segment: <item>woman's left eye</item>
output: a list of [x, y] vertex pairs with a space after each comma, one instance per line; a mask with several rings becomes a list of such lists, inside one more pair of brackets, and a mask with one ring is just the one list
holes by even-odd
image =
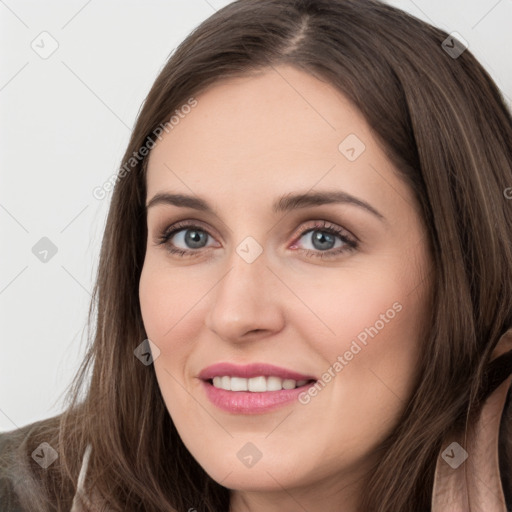
[[[310, 225], [303, 226], [291, 247], [291, 249], [303, 251], [307, 256], [320, 257], [332, 257], [348, 251], [354, 251], [358, 246], [358, 242], [345, 230], [326, 221], [317, 221]], [[199, 226], [180, 223], [167, 229], [158, 239], [158, 245], [165, 245], [168, 251], [181, 257], [198, 256], [200, 249], [209, 248], [207, 244], [209, 239], [215, 240], [205, 229]], [[297, 245], [303, 238], [310, 248], [302, 248]], [[212, 244], [218, 248], [220, 245]]]
[[[320, 222], [315, 222], [312, 227], [306, 225], [301, 231], [299, 238], [297, 240], [305, 239], [309, 243], [312, 248], [298, 249], [305, 252], [307, 256], [326, 258], [335, 257], [345, 252], [357, 249], [358, 245], [358, 241], [345, 230], [337, 226], [326, 221]], [[295, 241], [291, 248], [297, 248], [297, 243]]]

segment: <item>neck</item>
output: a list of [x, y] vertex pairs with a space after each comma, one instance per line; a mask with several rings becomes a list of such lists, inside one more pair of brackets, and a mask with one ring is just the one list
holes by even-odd
[[303, 511], [312, 512], [361, 512], [358, 506], [362, 490], [361, 485], [363, 478], [353, 479], [349, 482], [339, 477], [329, 482], [323, 482], [312, 485], [285, 489], [276, 481], [277, 490], [263, 491], [232, 491], [229, 512], [299, 512]]

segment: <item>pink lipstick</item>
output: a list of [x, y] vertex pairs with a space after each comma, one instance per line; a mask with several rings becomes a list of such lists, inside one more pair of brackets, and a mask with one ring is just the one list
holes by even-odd
[[217, 407], [228, 412], [242, 414], [259, 414], [271, 411], [291, 403], [298, 399], [298, 395], [316, 382], [316, 377], [280, 367], [263, 363], [256, 363], [245, 365], [236, 365], [229, 363], [217, 363], [202, 370], [198, 376], [201, 380], [207, 397]]

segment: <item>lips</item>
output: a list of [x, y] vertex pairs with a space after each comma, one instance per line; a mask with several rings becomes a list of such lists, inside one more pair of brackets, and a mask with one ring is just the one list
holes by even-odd
[[303, 392], [317, 380], [314, 376], [263, 363], [255, 363], [241, 366], [228, 363], [219, 363], [203, 369], [198, 376], [202, 381], [204, 392], [213, 405], [227, 412], [238, 414], [259, 414], [271, 411], [297, 401], [299, 394]]

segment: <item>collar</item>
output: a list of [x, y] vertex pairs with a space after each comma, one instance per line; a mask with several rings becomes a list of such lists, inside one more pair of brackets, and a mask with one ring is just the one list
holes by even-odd
[[80, 470], [77, 483], [77, 489], [73, 499], [72, 506], [69, 512], [87, 512], [90, 510], [94, 510], [94, 508], [91, 508], [91, 504], [89, 500], [88, 500], [84, 491], [84, 483], [86, 475], [89, 462], [90, 455], [92, 450], [92, 445], [88, 444], [84, 453]]
[[469, 425], [466, 433], [452, 431], [445, 437], [436, 463], [431, 512], [508, 512], [501, 479], [499, 461], [500, 427], [508, 393], [512, 386], [511, 361], [512, 351], [500, 358], [506, 364], [500, 366], [500, 385], [493, 378], [488, 381], [490, 392], [484, 402], [476, 421]]

